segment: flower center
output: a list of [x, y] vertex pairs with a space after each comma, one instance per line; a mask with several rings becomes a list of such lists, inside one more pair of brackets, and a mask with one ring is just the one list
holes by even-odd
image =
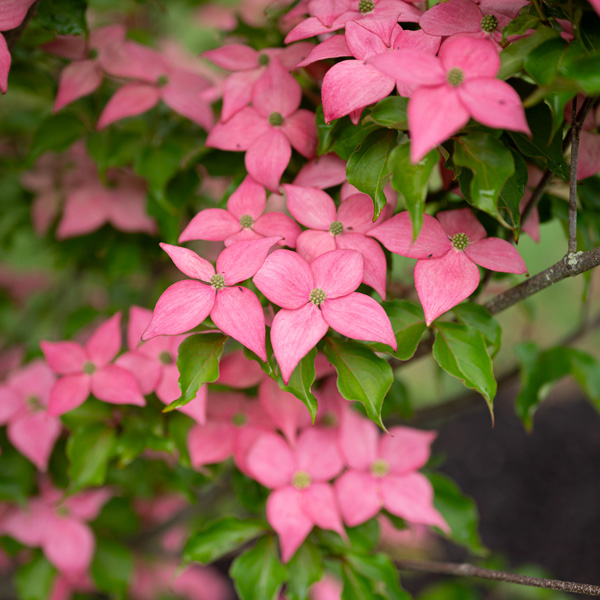
[[98, 54], [98, 50], [94, 48], [91, 48], [88, 52], [88, 59], [93, 60], [97, 58], [99, 53]]
[[233, 415], [231, 421], [234, 426], [239, 427], [246, 425], [248, 420], [246, 414], [240, 412]]
[[96, 371], [96, 367], [92, 362], [88, 361], [87, 361], [83, 364], [82, 371], [85, 374], [91, 375]]
[[337, 426], [337, 416], [334, 414], [336, 413], [329, 412], [325, 413], [321, 420], [321, 425], [325, 427], [332, 428]]
[[281, 126], [283, 123], [284, 119], [282, 115], [278, 112], [274, 112], [269, 115], [268, 119], [269, 123], [273, 126]]
[[309, 297], [309, 301], [314, 304], [318, 306], [324, 302], [326, 295], [323, 290], [319, 288], [315, 288], [310, 292]]
[[300, 490], [304, 489], [310, 486], [311, 482], [310, 476], [307, 472], [303, 471], [298, 471], [292, 476], [291, 484], [295, 487]]
[[482, 17], [481, 24], [481, 29], [486, 32], [490, 33], [495, 31], [498, 25], [498, 20], [495, 16], [491, 14], [487, 14]]
[[163, 75], [162, 74], [159, 78], [158, 76], [157, 83], [158, 87], [164, 87], [168, 84], [168, 80], [167, 76]]
[[210, 281], [210, 285], [217, 290], [218, 290], [222, 289], [225, 285], [225, 280], [223, 275], [219, 274], [215, 274], [211, 277]]
[[467, 248], [469, 244], [469, 240], [468, 236], [464, 233], [456, 233], [452, 239], [452, 243], [455, 249], [463, 251]]
[[386, 460], [380, 459], [376, 459], [371, 465], [370, 470], [372, 474], [376, 477], [382, 477], [386, 475], [389, 471], [389, 466]]
[[270, 59], [268, 55], [263, 53], [259, 55], [258, 59], [259, 65], [264, 66], [265, 66], [269, 65]]
[[329, 230], [331, 234], [335, 236], [340, 235], [343, 231], [343, 225], [340, 221], [335, 221], [330, 224]]
[[164, 351], [159, 354], [159, 360], [161, 364], [166, 365], [173, 364], [174, 362], [173, 358], [169, 352], [168, 351]]
[[375, 7], [375, 4], [373, 0], [359, 0], [358, 9], [361, 13], [367, 13], [373, 11]]
[[245, 214], [241, 216], [239, 220], [240, 224], [243, 228], [248, 228], [252, 227], [253, 223], [253, 219], [250, 215], [246, 214]]
[[451, 86], [456, 87], [460, 85], [464, 80], [464, 72], [459, 68], [451, 68], [447, 73], [447, 81]]
[[38, 397], [34, 396], [31, 396], [26, 399], [26, 404], [30, 412], [37, 412], [41, 410], [43, 410], [44, 407], [42, 403]]

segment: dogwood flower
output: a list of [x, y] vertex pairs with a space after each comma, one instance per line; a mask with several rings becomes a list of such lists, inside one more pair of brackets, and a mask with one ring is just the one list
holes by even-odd
[[257, 362], [246, 358], [242, 350], [237, 350], [222, 357], [219, 364], [219, 378], [216, 383], [236, 389], [244, 389], [253, 387], [257, 385], [261, 382], [265, 375]]
[[309, 352], [326, 333], [330, 326], [340, 333], [354, 339], [383, 342], [396, 350], [396, 342], [389, 319], [381, 306], [372, 298], [364, 294], [354, 292], [363, 278], [363, 256], [355, 250], [334, 250], [319, 256], [310, 265], [299, 254], [286, 250], [277, 250], [267, 258], [253, 280], [258, 289], [272, 302], [283, 308], [275, 316], [271, 330], [271, 339], [275, 356], [279, 365], [284, 382], [287, 383], [298, 362]]

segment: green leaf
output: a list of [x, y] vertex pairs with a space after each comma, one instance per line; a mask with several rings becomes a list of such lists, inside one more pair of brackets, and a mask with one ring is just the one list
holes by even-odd
[[334, 129], [339, 125], [339, 121], [335, 121], [332, 123], [326, 124], [324, 120], [323, 107], [321, 103], [316, 111], [316, 124], [318, 140], [317, 147], [317, 155], [320, 156], [329, 152], [330, 152], [333, 144], [333, 137]]
[[35, 556], [32, 560], [18, 569], [15, 578], [15, 585], [19, 600], [46, 600], [51, 597], [51, 590], [56, 571], [44, 556], [40, 553]]
[[365, 407], [368, 417], [383, 428], [385, 428], [381, 419], [381, 410], [384, 399], [393, 382], [393, 372], [388, 362], [378, 356], [367, 347], [358, 343], [349, 341], [342, 341], [332, 337], [325, 337], [325, 353], [327, 358], [334, 366], [338, 374], [337, 387], [344, 399], [361, 402]]
[[348, 182], [361, 191], [371, 196], [374, 204], [374, 211], [373, 222], [377, 219], [387, 201], [383, 190], [390, 172], [388, 165], [388, 156], [393, 148], [395, 136], [393, 132], [383, 130], [374, 132], [364, 139], [360, 145], [353, 153], [348, 160], [346, 170]]
[[290, 600], [307, 600], [310, 586], [320, 580], [323, 575], [323, 561], [320, 549], [308, 540], [301, 545], [288, 564], [289, 580], [286, 586], [286, 597]]
[[390, 96], [379, 101], [371, 110], [365, 121], [372, 121], [384, 127], [393, 129], [404, 130], [408, 130], [407, 115], [407, 111], [408, 99], [400, 96]]
[[413, 240], [416, 240], [422, 225], [425, 206], [425, 201], [428, 191], [428, 181], [432, 171], [439, 161], [439, 153], [435, 149], [424, 156], [417, 164], [413, 164], [410, 159], [410, 142], [395, 147], [389, 155], [388, 166], [392, 174], [391, 179], [392, 187], [403, 195], [411, 218], [413, 229]]
[[351, 565], [347, 563], [343, 565], [342, 574], [343, 587], [342, 596], [342, 600], [377, 600], [383, 598], [379, 595], [374, 595], [372, 589], [372, 581], [356, 572]]
[[397, 358], [401, 360], [408, 360], [413, 356], [423, 335], [427, 328], [425, 324], [424, 316], [422, 308], [418, 305], [412, 302], [405, 300], [395, 300], [384, 302], [382, 306], [389, 318], [397, 341], [398, 349], [396, 352], [392, 352], [389, 346], [379, 343], [370, 344], [377, 351], [392, 353]]
[[558, 68], [561, 61], [568, 46], [567, 42], [560, 37], [546, 41], [536, 48], [529, 54], [525, 57], [524, 66], [529, 75], [540, 85], [549, 85], [556, 77], [558, 73]]
[[111, 594], [117, 594], [121, 595], [126, 593], [133, 571], [133, 558], [130, 550], [125, 546], [115, 541], [103, 538], [96, 538], [96, 550], [91, 567], [91, 576], [99, 591], [105, 592]]
[[525, 34], [529, 29], [535, 29], [540, 24], [539, 17], [533, 14], [527, 14], [525, 15], [518, 16], [511, 21], [502, 31], [502, 44], [504, 44], [509, 36]]
[[389, 557], [384, 554], [376, 554], [372, 555], [355, 552], [350, 552], [345, 556], [348, 562], [356, 572], [365, 577], [370, 582], [372, 592], [388, 600], [410, 600], [410, 595], [401, 588], [398, 572]]
[[69, 474], [72, 484], [73, 493], [88, 486], [98, 486], [103, 484], [105, 480], [108, 464], [113, 454], [116, 439], [115, 428], [97, 423], [83, 427], [72, 434], [67, 443], [66, 452], [69, 459]]
[[598, 360], [589, 354], [578, 349], [570, 348], [571, 372], [573, 376], [598, 411], [600, 412], [600, 364]]
[[39, 156], [48, 151], [53, 151], [59, 153], [65, 150], [86, 133], [86, 129], [83, 123], [73, 114], [63, 112], [51, 116], [42, 121], [35, 133], [29, 155], [29, 161], [32, 162]]
[[550, 39], [559, 37], [559, 33], [552, 28], [541, 25], [533, 35], [517, 40], [508, 45], [500, 54], [501, 64], [497, 77], [504, 80], [517, 73], [522, 69], [526, 57], [536, 48], [546, 41]]
[[156, 147], [145, 146], [140, 153], [136, 156], [135, 167], [135, 172], [140, 176], [146, 179], [150, 188], [156, 191], [163, 191], [167, 183], [178, 171], [183, 157], [181, 149], [177, 145], [172, 142], [167, 142], [156, 148]]
[[277, 381], [280, 388], [284, 391], [291, 393], [304, 403], [310, 413], [313, 425], [317, 414], [317, 400], [311, 391], [311, 387], [314, 382], [316, 376], [315, 365], [315, 361], [317, 353], [317, 349], [313, 348], [300, 362], [294, 370], [287, 386], [279, 374]]
[[32, 494], [34, 487], [36, 475], [36, 470], [32, 463], [11, 446], [7, 444], [2, 449], [2, 454], [0, 454], [0, 472], [2, 475], [0, 478], [0, 501], [16, 502], [22, 505], [26, 505], [28, 497]]
[[162, 412], [168, 412], [185, 405], [193, 400], [202, 385], [216, 381], [219, 376], [219, 362], [222, 355], [227, 336], [215, 333], [202, 333], [187, 337], [181, 344], [178, 351], [177, 366], [179, 373], [179, 384], [182, 394], [180, 398], [170, 403]]
[[268, 529], [264, 523], [256, 520], [240, 520], [234, 517], [224, 517], [206, 524], [201, 530], [191, 535], [184, 548], [183, 555], [184, 562], [198, 562], [204, 564], [210, 563], [245, 544], [251, 540], [265, 533]]
[[36, 9], [36, 19], [43, 28], [56, 31], [58, 35], [81, 35], [86, 33], [87, 29], [85, 14], [87, 8], [87, 4], [86, 0], [43, 0]]
[[378, 125], [374, 122], [358, 125], [354, 125], [347, 116], [339, 120], [333, 135], [334, 136], [333, 151], [344, 160], [347, 161], [357, 148], [370, 133], [380, 130]]
[[515, 171], [506, 182], [499, 195], [498, 202], [498, 215], [503, 223], [507, 224], [513, 230], [516, 241], [519, 237], [521, 224], [520, 203], [524, 195], [528, 178], [527, 165], [519, 153], [511, 149], [515, 166]]
[[482, 333], [486, 340], [487, 345], [493, 348], [492, 357], [496, 355], [501, 345], [502, 328], [496, 319], [490, 315], [489, 311], [484, 306], [470, 302], [466, 302], [456, 306], [452, 310], [459, 321], [465, 325], [478, 330]]
[[494, 217], [498, 218], [498, 198], [507, 180], [516, 171], [513, 156], [509, 148], [491, 134], [483, 133], [474, 133], [455, 139], [454, 164], [469, 169], [472, 173], [467, 190], [463, 185], [463, 179], [460, 180], [461, 190], [468, 202]]
[[463, 494], [452, 480], [442, 475], [431, 473], [428, 477], [434, 489], [434, 506], [442, 515], [451, 529], [449, 539], [466, 548], [476, 555], [482, 555], [488, 553], [481, 542], [478, 531], [479, 514], [475, 502], [469, 497]]
[[600, 60], [600, 52], [596, 52], [587, 56], [580, 54], [576, 54], [565, 59], [560, 66], [560, 74], [565, 77], [574, 81], [575, 85], [582, 91], [588, 95], [595, 95], [600, 93], [600, 70], [597, 68]]
[[488, 352], [483, 334], [476, 329], [460, 324], [443, 322], [436, 324], [436, 335], [433, 347], [433, 356], [441, 368], [464, 383], [466, 387], [476, 390], [485, 398], [493, 420], [493, 401], [497, 388], [497, 384], [493, 374], [492, 361]]
[[259, 540], [254, 547], [237, 557], [232, 563], [229, 573], [234, 581], [235, 588], [241, 600], [273, 600], [277, 598], [282, 585], [288, 578], [287, 570], [277, 557], [275, 538], [268, 536]]

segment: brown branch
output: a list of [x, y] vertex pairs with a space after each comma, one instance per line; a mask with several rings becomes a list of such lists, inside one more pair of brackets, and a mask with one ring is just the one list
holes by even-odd
[[569, 191], [569, 230], [568, 253], [574, 253], [577, 249], [577, 177], [578, 157], [580, 133], [583, 123], [579, 123], [577, 119], [577, 96], [572, 100], [572, 123], [574, 124], [572, 128], [571, 157]]
[[475, 566], [467, 563], [451, 563], [428, 561], [396, 560], [395, 564], [401, 570], [479, 578], [488, 580], [505, 582], [528, 586], [548, 589], [591, 596], [600, 596], [600, 586], [549, 579], [504, 572]]
[[17, 43], [21, 36], [23, 32], [26, 28], [30, 20], [34, 15], [38, 5], [41, 0], [36, 0], [30, 7], [25, 17], [19, 26], [13, 29], [2, 33], [6, 41], [9, 51], [13, 49]]

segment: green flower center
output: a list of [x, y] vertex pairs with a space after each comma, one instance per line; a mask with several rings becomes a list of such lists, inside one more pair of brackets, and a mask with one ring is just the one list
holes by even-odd
[[491, 14], [487, 14], [482, 17], [481, 24], [481, 29], [486, 32], [491, 33], [495, 31], [498, 26], [498, 20], [495, 16]]
[[213, 287], [217, 290], [218, 290], [222, 289], [225, 285], [225, 280], [223, 275], [220, 274], [216, 274], [211, 277], [210, 281], [210, 285]]
[[325, 427], [329, 427], [333, 428], [333, 427], [337, 426], [337, 417], [334, 413], [328, 412], [329, 413], [325, 413], [321, 420], [321, 425]]
[[467, 248], [469, 244], [469, 240], [468, 236], [464, 233], [458, 233], [453, 236], [452, 241], [454, 248], [458, 250], [463, 251]]
[[92, 362], [88, 361], [83, 364], [82, 370], [84, 374], [92, 375], [96, 371], [96, 367]]
[[248, 228], [252, 227], [253, 223], [253, 219], [250, 215], [246, 214], [245, 214], [241, 216], [239, 220], [240, 224], [243, 228]]
[[314, 304], [318, 306], [324, 302], [326, 295], [323, 290], [319, 288], [315, 288], [310, 292], [309, 297], [309, 301]]
[[283, 116], [279, 113], [278, 112], [274, 112], [269, 115], [268, 119], [269, 123], [273, 126], [280, 126], [282, 125], [284, 120]]
[[246, 425], [248, 420], [246, 414], [240, 412], [233, 415], [231, 421], [234, 426], [239, 427]]
[[174, 361], [172, 356], [168, 351], [164, 351], [159, 354], [159, 360], [161, 364], [166, 365], [173, 364]]
[[376, 477], [382, 477], [388, 474], [389, 470], [389, 466], [386, 460], [380, 459], [376, 459], [371, 465], [370, 470], [372, 474]]
[[31, 396], [26, 399], [26, 404], [30, 412], [36, 412], [42, 410], [44, 407], [42, 403], [38, 397], [34, 396]]
[[98, 54], [98, 50], [94, 48], [91, 48], [88, 52], [88, 59], [93, 60], [97, 58], [99, 53]]
[[161, 75], [157, 80], [157, 85], [160, 87], [164, 87], [168, 84], [168, 80], [167, 76], [163, 75]]
[[291, 484], [295, 487], [300, 490], [304, 489], [310, 486], [311, 482], [310, 476], [307, 472], [303, 471], [298, 471], [292, 476]]
[[375, 7], [375, 4], [373, 0], [359, 0], [358, 9], [361, 13], [367, 13], [373, 11]]
[[456, 87], [460, 85], [464, 80], [464, 72], [459, 68], [453, 68], [448, 71], [447, 76], [447, 81], [451, 86]]
[[343, 225], [340, 221], [335, 221], [330, 224], [329, 230], [331, 234], [335, 236], [340, 235], [343, 231]]
[[263, 53], [259, 55], [258, 59], [259, 65], [264, 66], [265, 66], [269, 65], [270, 61], [270, 59], [268, 55]]

